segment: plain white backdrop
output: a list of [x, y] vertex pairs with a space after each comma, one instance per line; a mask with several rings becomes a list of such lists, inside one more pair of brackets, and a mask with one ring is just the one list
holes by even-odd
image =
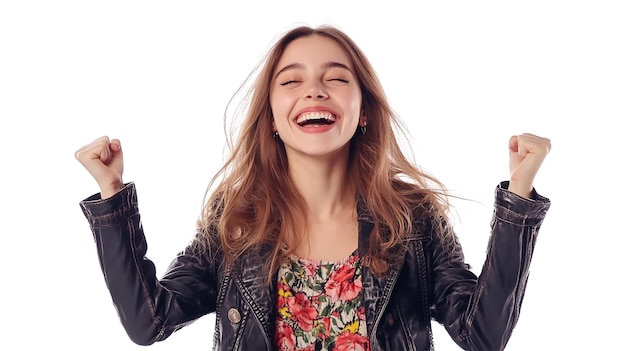
[[[72, 349], [99, 350], [144, 350], [130, 342], [120, 324], [102, 278], [92, 237], [77, 202], [99, 190], [87, 172], [72, 157], [77, 148], [104, 134], [121, 139], [125, 154], [125, 181], [135, 181], [151, 257], [161, 275], [175, 254], [190, 241], [206, 185], [223, 160], [223, 114], [228, 101], [271, 44], [283, 32], [299, 24], [333, 24], [349, 33], [373, 62], [392, 104], [411, 132], [409, 142], [418, 163], [445, 182], [455, 194], [475, 201], [454, 201], [458, 212], [457, 231], [469, 262], [478, 274], [485, 256], [495, 185], [508, 177], [508, 136], [526, 131], [551, 138], [554, 147], [536, 180], [536, 188], [553, 202], [538, 239], [521, 316], [507, 350], [623, 350], [624, 313], [623, 271], [624, 223], [623, 124], [626, 114], [626, 11], [619, 1], [440, 2], [411, 4], [398, 1], [235, 1], [214, 3], [195, 1], [5, 1], [0, 4], [0, 266], [3, 272], [0, 281], [0, 350]], [[210, 349], [213, 332], [213, 316], [206, 316], [149, 350]], [[457, 350], [441, 326], [433, 325], [436, 350]]]

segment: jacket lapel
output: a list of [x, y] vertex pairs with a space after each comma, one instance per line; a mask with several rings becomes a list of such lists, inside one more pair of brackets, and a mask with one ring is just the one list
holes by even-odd
[[[364, 265], [362, 270], [363, 298], [363, 303], [365, 311], [368, 335], [370, 336], [370, 341], [374, 342], [376, 338], [375, 334], [383, 312], [389, 302], [393, 288], [396, 282], [400, 269], [394, 265], [390, 265], [387, 272], [381, 276], [377, 276], [372, 273], [368, 266]], [[358, 214], [359, 234], [359, 254], [361, 258], [365, 258], [368, 252], [369, 244], [369, 239], [373, 230], [374, 226], [373, 218], [364, 204], [359, 202], [357, 208]], [[377, 348], [372, 344], [373, 349]]]
[[275, 322], [275, 302], [273, 298], [275, 289], [275, 276], [269, 288], [266, 283], [267, 275], [264, 269], [264, 265], [270, 258], [271, 249], [265, 247], [245, 253], [240, 259], [235, 275], [234, 281], [244, 300], [250, 307], [254, 316], [259, 322], [268, 338], [269, 342], [273, 338]]

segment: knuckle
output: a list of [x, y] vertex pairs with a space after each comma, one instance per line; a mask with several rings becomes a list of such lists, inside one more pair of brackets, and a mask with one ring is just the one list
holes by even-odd
[[84, 148], [80, 148], [82, 149], [77, 150], [74, 155], [76, 159], [80, 161], [81, 160], [82, 160], [84, 153]]

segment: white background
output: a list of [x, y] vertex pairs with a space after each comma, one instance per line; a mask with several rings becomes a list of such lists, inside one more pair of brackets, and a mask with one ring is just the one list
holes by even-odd
[[[619, 1], [561, 1], [487, 2], [445, 1], [413, 5], [390, 1], [225, 1], [213, 3], [196, 1], [4, 1], [0, 6], [0, 225], [1, 309], [0, 350], [72, 349], [97, 350], [143, 350], [130, 342], [121, 327], [102, 278], [91, 234], [77, 202], [97, 191], [97, 185], [73, 157], [74, 150], [102, 135], [120, 138], [125, 151], [125, 181], [136, 181], [149, 251], [161, 275], [173, 256], [190, 241], [205, 187], [222, 160], [224, 109], [229, 99], [277, 36], [298, 24], [334, 24], [352, 36], [370, 58], [395, 109], [406, 123], [417, 162], [444, 181], [455, 194], [475, 201], [455, 201], [458, 214], [457, 231], [469, 262], [478, 274], [485, 254], [495, 185], [508, 177], [507, 141], [511, 134], [530, 132], [551, 138], [554, 146], [535, 182], [538, 191], [553, 201], [538, 240], [521, 317], [507, 350], [622, 350], [625, 312], [622, 268], [624, 240], [623, 125], [626, 114], [626, 12]], [[213, 333], [213, 317], [208, 315], [150, 350], [209, 349]], [[441, 327], [434, 325], [436, 350], [457, 350]]]

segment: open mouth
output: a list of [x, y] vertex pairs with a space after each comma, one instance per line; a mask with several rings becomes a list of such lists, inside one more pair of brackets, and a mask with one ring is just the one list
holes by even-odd
[[332, 124], [336, 121], [336, 117], [332, 114], [328, 112], [309, 112], [301, 114], [295, 121], [298, 125], [304, 127], [319, 126], [323, 126]]

